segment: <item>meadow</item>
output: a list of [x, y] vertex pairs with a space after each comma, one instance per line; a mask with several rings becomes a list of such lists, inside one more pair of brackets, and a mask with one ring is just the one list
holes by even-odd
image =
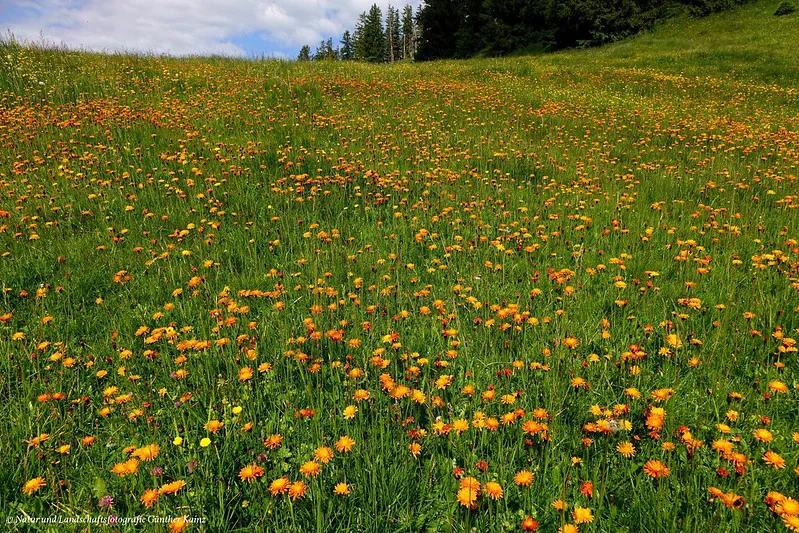
[[[121, 519], [145, 515], [168, 519], [149, 528], [172, 531], [614, 531], [799, 531], [799, 374], [799, 180], [799, 15], [772, 17], [778, 2], [765, 1], [701, 20], [679, 19], [640, 37], [601, 48], [527, 57], [393, 65], [92, 54], [2, 41], [0, 51], [0, 504], [7, 529], [97, 531], [142, 529]], [[116, 517], [103, 524], [50, 525], [16, 522], [17, 517]]]

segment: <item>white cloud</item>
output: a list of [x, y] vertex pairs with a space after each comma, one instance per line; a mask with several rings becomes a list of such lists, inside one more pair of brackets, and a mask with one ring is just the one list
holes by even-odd
[[[360, 13], [368, 9], [375, 0], [11, 0], [5, 10], [13, 16], [10, 23], [0, 24], [21, 39], [37, 41], [42, 38], [51, 43], [102, 51], [140, 51], [178, 55], [205, 54], [246, 55], [250, 53], [282, 54], [308, 44], [314, 46], [321, 40], [332, 36], [335, 42], [345, 30], [353, 28]], [[253, 35], [274, 49], [255, 49]], [[390, 1], [381, 0], [376, 2], [384, 11]], [[418, 6], [421, 0], [410, 0], [411, 5]], [[404, 0], [396, 0], [394, 5], [404, 5]]]

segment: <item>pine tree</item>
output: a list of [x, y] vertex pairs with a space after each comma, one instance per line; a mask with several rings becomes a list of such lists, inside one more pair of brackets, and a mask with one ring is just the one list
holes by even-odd
[[354, 60], [354, 41], [351, 34], [347, 29], [344, 33], [340, 42], [341, 45], [340, 50], [340, 59], [345, 61]]
[[385, 60], [386, 53], [386, 37], [383, 25], [382, 16], [382, 12], [378, 6], [374, 4], [369, 11], [360, 15], [358, 25], [356, 30], [357, 34], [357, 38], [355, 42], [355, 57], [360, 60], [372, 62], [381, 62]]
[[387, 10], [386, 25], [386, 57], [389, 62], [393, 62], [399, 60], [401, 56], [400, 47], [400, 32], [399, 11], [390, 5]]
[[411, 5], [407, 5], [403, 8], [401, 28], [402, 34], [402, 59], [413, 59], [416, 51], [417, 29], [413, 9]]
[[333, 41], [331, 37], [325, 41], [324, 39], [317, 48], [316, 52], [313, 58], [315, 60], [336, 60], [338, 57], [338, 53], [333, 47]]
[[298, 61], [310, 61], [311, 57], [310, 58], [311, 53], [310, 46], [306, 45], [304, 45], [300, 50], [299, 54], [297, 58]]

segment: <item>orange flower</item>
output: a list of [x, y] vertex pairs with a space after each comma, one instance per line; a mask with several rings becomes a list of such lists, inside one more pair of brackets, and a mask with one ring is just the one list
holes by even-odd
[[307, 491], [307, 487], [304, 482], [300, 481], [295, 482], [290, 484], [288, 488], [288, 495], [292, 500], [296, 500], [303, 497]]
[[519, 486], [527, 487], [533, 482], [534, 476], [532, 472], [526, 470], [522, 470], [517, 473], [514, 477], [514, 483]]
[[178, 492], [182, 488], [186, 485], [186, 482], [182, 480], [177, 480], [170, 483], [166, 484], [159, 488], [159, 494], [163, 495], [166, 494], [174, 494]]
[[212, 420], [208, 422], [207, 422], [205, 426], [205, 429], [211, 433], [217, 433], [224, 425], [224, 423], [218, 420]]
[[264, 474], [264, 469], [260, 466], [256, 464], [252, 463], [244, 467], [240, 470], [239, 477], [244, 481], [252, 482], [254, 480], [260, 477]]
[[315, 450], [314, 455], [315, 460], [320, 461], [323, 465], [328, 463], [334, 458], [334, 453], [332, 449], [328, 447], [320, 447]]
[[138, 471], [139, 461], [132, 458], [128, 460], [117, 464], [110, 471], [122, 477], [129, 475], [134, 474]]
[[160, 447], [156, 444], [150, 444], [143, 447], [137, 449], [133, 451], [131, 455], [143, 461], [151, 461], [158, 456], [160, 451]]
[[306, 461], [300, 468], [300, 472], [304, 475], [308, 477], [314, 477], [318, 475], [321, 471], [321, 466], [317, 463], [313, 461]]
[[253, 377], [253, 372], [252, 368], [248, 367], [244, 367], [239, 370], [238, 375], [238, 380], [242, 382], [243, 382], [247, 381]]
[[521, 522], [520, 526], [523, 531], [530, 532], [534, 532], [538, 530], [539, 526], [539, 522], [531, 517], [527, 516]]
[[28, 481], [23, 485], [22, 492], [29, 496], [35, 492], [39, 491], [43, 487], [46, 485], [46, 481], [42, 477], [37, 477]]
[[335, 449], [341, 453], [347, 453], [351, 451], [356, 443], [353, 439], [345, 435], [340, 438], [335, 444]]
[[159, 492], [154, 489], [148, 489], [143, 494], [140, 499], [146, 508], [150, 508], [157, 500], [159, 496]]
[[616, 448], [618, 452], [626, 458], [632, 458], [635, 454], [635, 447], [631, 442], [627, 441], [623, 441], [618, 444]]
[[350, 487], [347, 483], [341, 482], [335, 485], [334, 489], [334, 493], [337, 495], [346, 495], [350, 494]]
[[279, 433], [268, 436], [263, 445], [268, 448], [273, 450], [281, 446], [282, 441], [282, 437]]
[[169, 525], [169, 529], [170, 533], [180, 533], [189, 527], [189, 523], [185, 515], [184, 516], [178, 517], [172, 520]]
[[769, 450], [764, 453], [763, 459], [766, 463], [772, 466], [776, 469], [785, 469], [785, 461], [783, 457], [776, 453], [771, 450]]
[[477, 499], [479, 494], [479, 490], [476, 490], [471, 487], [462, 487], [457, 494], [457, 499], [460, 505], [469, 508], [477, 508]]
[[753, 436], [757, 441], [764, 442], [769, 442], [773, 441], [773, 434], [768, 430], [763, 428], [759, 428], [753, 432]]
[[662, 462], [658, 460], [650, 460], [645, 463], [643, 468], [645, 473], [649, 476], [656, 479], [668, 476], [670, 473], [670, 469]]
[[498, 482], [490, 481], [485, 483], [483, 489], [487, 497], [494, 500], [502, 499], [504, 491], [502, 487]]
[[289, 479], [285, 477], [275, 479], [269, 486], [269, 490], [272, 496], [276, 496], [285, 492], [289, 489], [290, 483]]

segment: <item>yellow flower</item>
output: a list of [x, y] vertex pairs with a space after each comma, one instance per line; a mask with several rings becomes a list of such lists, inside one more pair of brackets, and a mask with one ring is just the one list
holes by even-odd
[[204, 448], [208, 447], [211, 443], [211, 442], [210, 438], [204, 437], [206, 438], [201, 439], [200, 443], [200, 447]]
[[594, 517], [590, 508], [575, 507], [572, 513], [572, 516], [576, 524], [591, 523]]
[[357, 406], [353, 405], [349, 405], [344, 409], [343, 413], [343, 417], [348, 420], [354, 418], [358, 410]]

